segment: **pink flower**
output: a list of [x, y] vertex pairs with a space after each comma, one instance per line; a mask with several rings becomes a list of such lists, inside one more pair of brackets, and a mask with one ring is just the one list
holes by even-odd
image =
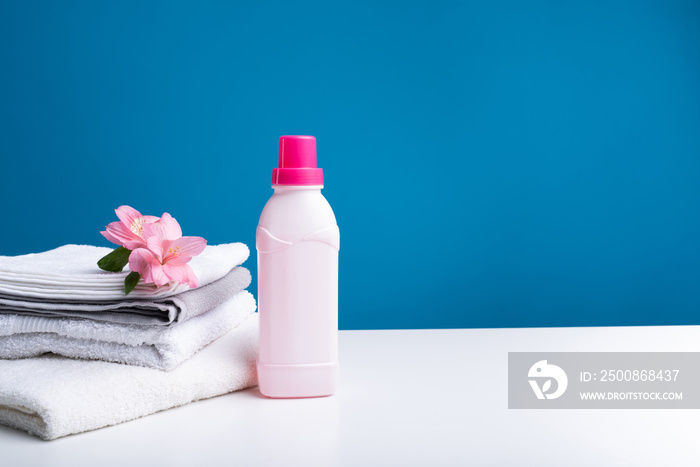
[[158, 286], [164, 285], [172, 281], [187, 285], [191, 288], [196, 288], [198, 284], [196, 275], [192, 269], [187, 263], [203, 251], [206, 245], [206, 240], [200, 237], [182, 237], [181, 229], [177, 221], [165, 212], [158, 222], [143, 224], [143, 234], [146, 240], [146, 245], [133, 250], [129, 257], [129, 266], [131, 270], [139, 273], [146, 283], [153, 283]]
[[130, 250], [146, 246], [146, 239], [144, 236], [143, 229], [145, 225], [154, 223], [160, 219], [155, 216], [144, 216], [139, 212], [133, 208], [127, 205], [118, 207], [115, 211], [120, 221], [113, 222], [106, 226], [106, 230], [100, 233], [111, 242], [124, 247]]

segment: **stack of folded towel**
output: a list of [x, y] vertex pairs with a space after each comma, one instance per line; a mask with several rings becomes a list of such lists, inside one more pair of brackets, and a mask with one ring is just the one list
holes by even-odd
[[185, 285], [173, 284], [157, 288], [141, 283], [127, 296], [123, 295], [124, 280], [128, 272], [112, 273], [99, 270], [96, 264], [110, 249], [89, 246], [67, 245], [44, 253], [12, 257], [0, 256], [0, 423], [28, 431], [47, 440], [118, 423], [193, 401], [256, 385], [254, 365], [257, 341], [257, 323], [254, 297], [245, 290], [251, 279], [249, 271], [241, 266], [250, 253], [245, 245], [238, 243], [209, 247], [189, 263], [198, 278], [199, 287], [191, 290]]

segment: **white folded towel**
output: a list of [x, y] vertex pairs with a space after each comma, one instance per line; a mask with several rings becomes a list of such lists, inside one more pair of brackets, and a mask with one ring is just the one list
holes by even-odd
[[[84, 245], [66, 245], [47, 252], [17, 256], [0, 256], [0, 294], [41, 299], [82, 301], [124, 299], [124, 280], [129, 273], [128, 267], [121, 273], [102, 271], [97, 266], [97, 261], [112, 250], [107, 248]], [[206, 246], [204, 251], [189, 262], [197, 277], [200, 286], [208, 284], [222, 277], [236, 266], [241, 264], [249, 257], [249, 248], [241, 243]], [[132, 299], [141, 297], [151, 299], [171, 296], [190, 289], [187, 285], [171, 284], [157, 288], [153, 285], [146, 285], [140, 282], [128, 297]]]
[[248, 291], [241, 291], [214, 309], [181, 323], [169, 326], [147, 326], [94, 321], [77, 318], [54, 318], [9, 314], [0, 314], [0, 358], [9, 359], [32, 357], [50, 352], [68, 357], [95, 360], [101, 360], [149, 367], [164, 370], [171, 370], [206, 345], [230, 331], [256, 310], [255, 298]]
[[76, 360], [53, 355], [19, 360], [0, 360], [0, 423], [23, 430], [47, 440], [120, 423], [191, 402], [216, 396], [256, 385], [255, 359], [257, 351], [258, 315], [253, 314], [237, 328], [213, 343], [172, 371], [166, 372], [147, 368], [96, 361]]

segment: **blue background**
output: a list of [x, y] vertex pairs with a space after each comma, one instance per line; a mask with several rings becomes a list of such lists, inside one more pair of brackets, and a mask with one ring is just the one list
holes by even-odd
[[[98, 232], [115, 218], [113, 209], [125, 203], [154, 216], [168, 211], [180, 221], [186, 235], [203, 235], [212, 244], [242, 240], [253, 248], [257, 218], [271, 192], [270, 178], [280, 134], [312, 134], [318, 138], [319, 162], [326, 174], [325, 195], [335, 210], [342, 233], [340, 323], [344, 329], [679, 324], [700, 324], [700, 3], [691, 1], [483, 2], [364, 2], [0, 2], [0, 254], [11, 255], [45, 250], [67, 243], [109, 244]], [[255, 272], [254, 256], [245, 264]]]

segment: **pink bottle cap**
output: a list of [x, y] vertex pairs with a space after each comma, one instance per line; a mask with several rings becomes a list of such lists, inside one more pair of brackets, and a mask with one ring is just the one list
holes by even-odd
[[312, 136], [292, 135], [280, 136], [279, 143], [279, 161], [278, 168], [273, 168], [272, 185], [293, 185], [298, 186], [319, 185], [323, 185], [323, 172], [321, 168], [317, 168], [316, 145], [316, 139]]

